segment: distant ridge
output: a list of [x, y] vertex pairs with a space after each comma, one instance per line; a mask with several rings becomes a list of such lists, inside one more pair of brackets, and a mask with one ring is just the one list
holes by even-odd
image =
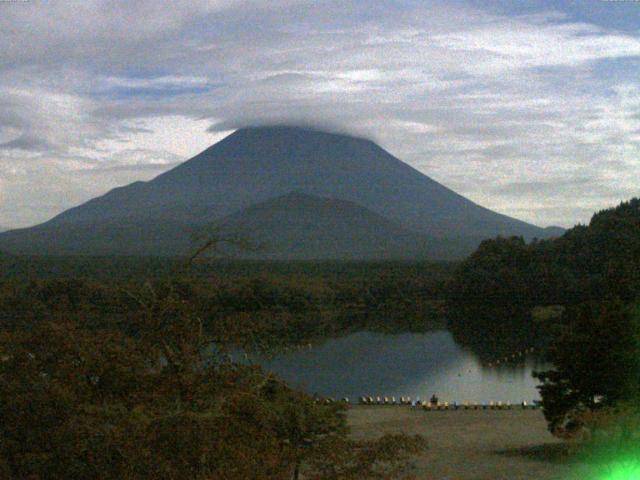
[[[388, 234], [387, 245], [395, 245], [394, 236], [414, 235], [419, 238], [436, 239], [456, 250], [450, 239], [469, 244], [468, 254], [480, 239], [500, 235], [521, 235], [528, 239], [558, 234], [481, 207], [424, 175], [396, 158], [369, 140], [300, 127], [275, 126], [240, 129], [193, 158], [147, 182], [137, 182], [121, 187], [64, 212], [47, 222], [35, 227], [0, 234], [0, 249], [23, 253], [150, 255], [186, 255], [192, 247], [191, 234], [224, 219], [228, 223], [241, 218], [264, 224], [255, 214], [275, 206], [268, 201], [278, 198], [303, 221], [302, 205], [314, 212], [310, 221], [323, 206], [333, 205], [334, 215], [342, 209], [352, 213], [358, 209], [370, 221], [368, 225], [353, 223], [364, 231], [377, 222], [382, 230]], [[307, 221], [307, 227], [318, 235], [330, 235]], [[311, 243], [311, 237], [301, 232], [299, 242]], [[382, 235], [371, 234], [381, 246]], [[362, 238], [354, 229], [353, 238]], [[322, 217], [327, 227], [329, 217]], [[337, 205], [334, 201], [351, 202]], [[364, 238], [361, 251], [366, 251]], [[256, 211], [249, 207], [261, 205]], [[280, 216], [285, 211], [276, 208]]]
[[541, 238], [546, 238], [559, 237], [563, 235], [566, 231], [567, 230], [562, 227], [556, 226], [551, 226], [544, 228], [545, 236]]
[[262, 248], [256, 253], [235, 252], [238, 256], [285, 260], [304, 259], [325, 260], [332, 259], [366, 260], [373, 259], [447, 259], [460, 258], [477, 242], [471, 240], [446, 240], [433, 238], [405, 229], [400, 225], [352, 202], [318, 197], [296, 192], [288, 194], [248, 207], [217, 222], [211, 226], [211, 230], [243, 238], [250, 238]]

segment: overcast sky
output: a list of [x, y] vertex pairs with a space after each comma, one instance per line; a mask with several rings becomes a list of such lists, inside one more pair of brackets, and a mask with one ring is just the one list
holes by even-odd
[[396, 156], [440, 182], [484, 206], [542, 226], [587, 223], [592, 212], [640, 194], [640, 1], [563, 1], [464, 0], [432, 1], [303, 0], [125, 1], [66, 1], [4, 0], [0, 2], [0, 226], [15, 227], [35, 224], [119, 185], [151, 178], [192, 156], [240, 126], [269, 123], [316, 123], [371, 137]]

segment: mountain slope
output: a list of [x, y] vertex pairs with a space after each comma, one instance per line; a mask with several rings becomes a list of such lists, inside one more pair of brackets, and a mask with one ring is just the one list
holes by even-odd
[[279, 126], [241, 129], [186, 162], [148, 182], [138, 182], [116, 189], [69, 210], [39, 226], [0, 234], [0, 249], [21, 253], [170, 254], [188, 249], [190, 232], [253, 205], [296, 191], [304, 194], [352, 202], [411, 231], [434, 238], [484, 238], [499, 235], [522, 235], [528, 238], [549, 236], [545, 230], [491, 211], [475, 204], [410, 167], [369, 140], [295, 127]]
[[129, 219], [111, 219], [93, 222], [82, 222], [63, 224], [44, 224], [29, 228], [13, 230], [0, 234], [0, 249], [13, 254], [30, 255], [126, 255], [137, 256], [154, 255], [163, 256], [186, 255], [194, 249], [192, 238], [196, 228], [192, 225], [171, 220], [153, 221], [149, 219]]
[[545, 234], [542, 229], [488, 210], [475, 204], [427, 177], [391, 155], [369, 140], [293, 127], [260, 127], [239, 130], [190, 160], [148, 182], [138, 182], [112, 191], [107, 194], [61, 214], [51, 222], [58, 223], [123, 217], [159, 217], [200, 222], [214, 219], [259, 202], [294, 191], [331, 198], [338, 198], [355, 202], [380, 214], [398, 221], [409, 228], [432, 235], [445, 237], [451, 234], [490, 236], [498, 234], [521, 234], [528, 237]]
[[472, 248], [473, 241], [444, 241], [407, 230], [400, 225], [352, 202], [323, 198], [295, 192], [248, 207], [213, 224], [212, 230], [247, 239], [262, 247], [258, 252], [250, 254], [238, 252], [239, 256], [277, 259], [404, 259], [427, 258], [449, 259], [460, 258]]

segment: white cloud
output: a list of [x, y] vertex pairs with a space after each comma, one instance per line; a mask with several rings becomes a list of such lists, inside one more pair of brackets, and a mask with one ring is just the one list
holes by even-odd
[[110, 154], [132, 149], [145, 149], [149, 151], [163, 151], [184, 159], [191, 157], [228, 135], [231, 131], [225, 131], [217, 133], [208, 133], [207, 130], [211, 123], [211, 120], [195, 119], [174, 115], [149, 117], [124, 121], [123, 125], [134, 132], [116, 139], [96, 142], [95, 148], [101, 152], [107, 162]]
[[463, 31], [438, 35], [433, 38], [441, 47], [460, 53], [468, 52], [477, 55], [478, 61], [473, 61], [460, 65], [476, 73], [495, 74], [514, 69], [539, 67], [576, 66], [602, 59], [640, 56], [640, 38], [606, 31], [589, 24], [559, 22], [541, 23], [531, 23], [527, 17], [519, 20], [507, 21], [500, 19], [490, 24]]

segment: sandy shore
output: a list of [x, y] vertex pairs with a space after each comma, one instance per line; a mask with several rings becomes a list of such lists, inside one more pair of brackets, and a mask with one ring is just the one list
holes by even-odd
[[386, 433], [422, 434], [427, 440], [430, 448], [415, 461], [417, 479], [457, 480], [540, 480], [586, 478], [584, 467], [567, 459], [565, 444], [551, 435], [546, 429], [546, 424], [541, 410], [469, 411], [449, 411], [429, 412], [402, 406], [354, 406], [349, 409], [348, 418], [354, 438], [374, 438]]

